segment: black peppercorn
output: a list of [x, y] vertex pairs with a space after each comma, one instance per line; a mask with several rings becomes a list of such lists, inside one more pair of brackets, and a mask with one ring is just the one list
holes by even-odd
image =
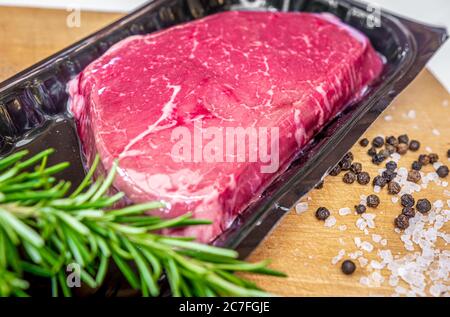
[[411, 182], [418, 183], [421, 179], [421, 175], [419, 171], [415, 170], [412, 170], [408, 172], [407, 180]]
[[344, 155], [343, 160], [348, 161], [353, 161], [354, 157], [352, 152], [348, 152]]
[[376, 148], [379, 148], [383, 146], [384, 144], [384, 139], [382, 137], [378, 136], [379, 137], [375, 137], [372, 141], [372, 145]]
[[359, 205], [355, 205], [355, 210], [357, 214], [364, 214], [362, 213], [366, 212], [366, 207], [364, 205], [360, 204]]
[[393, 161], [388, 161], [390, 162], [387, 162], [385, 166], [387, 170], [394, 171], [397, 167], [397, 163]]
[[366, 200], [368, 208], [369, 207], [376, 208], [379, 204], [380, 202], [379, 197], [373, 194], [367, 196]]
[[376, 155], [377, 153], [376, 149], [373, 147], [372, 147], [368, 150], [367, 154], [368, 152], [368, 155], [372, 157]]
[[377, 164], [375, 165], [380, 165], [386, 158], [382, 153], [379, 153], [375, 155], [372, 158], [372, 163]]
[[423, 166], [426, 165], [428, 165], [430, 163], [430, 159], [428, 155], [426, 154], [421, 154], [420, 156], [419, 154], [418, 160]]
[[340, 175], [339, 174], [341, 171], [341, 167], [339, 165], [339, 164], [335, 166], [330, 170], [329, 175], [334, 176]]
[[407, 144], [409, 143], [409, 139], [408, 135], [404, 134], [402, 136], [401, 134], [398, 138], [398, 142], [403, 144]]
[[390, 155], [389, 151], [385, 149], [381, 149], [383, 150], [380, 150], [378, 154], [384, 156], [382, 157], [388, 158]]
[[394, 222], [396, 227], [402, 230], [408, 228], [409, 224], [409, 218], [405, 215], [401, 214], [396, 218]]
[[390, 155], [396, 152], [396, 146], [394, 146], [387, 144], [385, 147], [386, 153], [388, 153]]
[[450, 158], [450, 149], [448, 150], [447, 151], [447, 157]]
[[343, 177], [343, 182], [347, 184], [351, 184], [355, 182], [356, 178], [356, 176], [353, 172], [349, 171], [350, 172], [345, 173]]
[[413, 218], [415, 215], [415, 209], [412, 207], [404, 207], [402, 210], [402, 214], [409, 218]]
[[376, 176], [373, 180], [373, 186], [378, 186], [382, 188], [387, 184], [387, 180], [383, 177], [378, 175], [379, 176]]
[[397, 147], [397, 153], [401, 154], [402, 155], [407, 153], [408, 149], [408, 145], [404, 143], [399, 143]]
[[359, 141], [360, 146], [365, 147], [369, 144], [369, 140], [366, 138], [364, 138]]
[[430, 163], [432, 164], [438, 162], [439, 158], [439, 156], [435, 153], [431, 153], [427, 156], [429, 156]]
[[351, 161], [342, 161], [338, 164], [340, 164], [341, 170], [346, 171], [350, 170], [351, 164], [352, 164]]
[[353, 154], [350, 152], [348, 152], [342, 159], [339, 163], [340, 166], [342, 170], [349, 170], [351, 166], [353, 159]]
[[412, 164], [412, 169], [418, 171], [420, 171], [422, 167], [422, 163], [421, 163], [418, 161], [414, 161]]
[[353, 173], [358, 174], [362, 171], [362, 165], [363, 164], [359, 163], [356, 162], [352, 164], [350, 169]]
[[356, 270], [356, 266], [354, 262], [350, 260], [346, 260], [342, 262], [341, 269], [344, 274], [348, 275], [352, 274]]
[[386, 179], [387, 182], [389, 182], [393, 180], [397, 175], [397, 173], [391, 170], [385, 170], [384, 172], [383, 170], [382, 177]]
[[415, 201], [411, 194], [403, 194], [401, 197], [401, 205], [404, 207], [410, 207], [414, 206]]
[[411, 140], [410, 144], [409, 145], [409, 150], [413, 151], [417, 151], [420, 147], [420, 142], [416, 140]]
[[449, 168], [447, 166], [443, 165], [439, 167], [436, 171], [439, 177], [444, 178], [448, 176], [449, 174]]
[[392, 136], [388, 136], [387, 138], [386, 136], [386, 143], [393, 146], [397, 146], [398, 145], [398, 141], [396, 137]]
[[416, 204], [416, 208], [420, 213], [424, 214], [430, 211], [431, 209], [431, 204], [429, 200], [427, 199], [419, 199]]
[[366, 172], [362, 172], [358, 174], [357, 175], [357, 182], [362, 185], [365, 185], [369, 183], [370, 181], [370, 175]]
[[330, 215], [330, 213], [328, 209], [324, 207], [319, 207], [316, 211], [315, 215], [318, 220], [326, 220]]
[[324, 184], [324, 181], [323, 180], [321, 181], [317, 184], [316, 183], [315, 189], [322, 189]]
[[398, 194], [401, 190], [401, 187], [398, 182], [392, 181], [388, 183], [388, 193], [392, 195], [394, 195]]

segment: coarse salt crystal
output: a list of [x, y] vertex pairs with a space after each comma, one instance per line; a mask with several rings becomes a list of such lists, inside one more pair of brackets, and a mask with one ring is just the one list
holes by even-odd
[[385, 265], [384, 264], [374, 260], [371, 260], [370, 265], [373, 269], [383, 269]]
[[373, 189], [375, 193], [380, 193], [381, 189], [381, 187], [377, 185], [373, 187], [375, 188]]
[[333, 227], [336, 223], [336, 218], [333, 216], [328, 217], [325, 221], [325, 224], [323, 224], [327, 227]]
[[401, 155], [397, 153], [394, 153], [390, 155], [391, 159], [397, 162], [400, 160], [401, 156]]
[[442, 200], [436, 200], [433, 204], [434, 207], [437, 208], [441, 208], [445, 205], [444, 204]]
[[356, 251], [348, 254], [349, 257], [354, 260], [363, 255], [363, 252], [359, 250]]
[[356, 227], [360, 230], [364, 230], [367, 226], [367, 224], [365, 220], [361, 218], [358, 218], [355, 225], [356, 225]]
[[404, 287], [400, 286], [397, 286], [395, 289], [396, 292], [400, 294], [406, 294], [407, 292], [407, 291]]
[[389, 285], [393, 287], [397, 286], [399, 282], [399, 278], [397, 276], [393, 276], [391, 275], [389, 279]]
[[397, 172], [399, 176], [407, 176], [408, 174], [408, 170], [404, 167], [400, 167]]
[[359, 237], [355, 237], [354, 240], [355, 245], [359, 248], [361, 244], [361, 239]]
[[369, 279], [366, 277], [361, 277], [360, 280], [360, 284], [365, 285], [363, 286], [368, 286], [369, 284]]
[[394, 202], [394, 204], [398, 202], [399, 198], [397, 197], [392, 197], [391, 200], [393, 204]]
[[339, 209], [339, 212], [338, 210], [339, 215], [344, 216], [350, 214], [351, 214], [351, 209], [347, 207], [346, 207]]
[[367, 259], [363, 257], [359, 257], [358, 260], [358, 261], [362, 267], [365, 267], [368, 263], [368, 259]]
[[376, 271], [371, 274], [371, 278], [375, 283], [377, 286], [381, 285], [384, 281], [384, 277], [381, 275], [379, 271]]
[[440, 166], [444, 165], [440, 162], [436, 162], [434, 164], [433, 162], [433, 167], [436, 171]]
[[301, 202], [297, 204], [295, 208], [297, 214], [301, 214], [308, 210], [309, 205], [308, 204], [307, 202]]
[[373, 246], [372, 244], [366, 241], [365, 241], [361, 243], [361, 249], [368, 252], [372, 252], [374, 247]]
[[415, 119], [416, 118], [416, 114], [415, 110], [409, 110], [407, 114], [407, 117], [411, 119]]
[[425, 148], [426, 151], [431, 153], [432, 152], [432, 148], [428, 146], [426, 147]]
[[345, 254], [345, 250], [343, 249], [341, 249], [337, 255], [331, 260], [333, 261], [331, 261], [333, 265], [337, 264], [344, 256]]
[[384, 117], [385, 121], [392, 121], [393, 117], [391, 115], [387, 115]]
[[439, 136], [440, 134], [439, 130], [435, 129], [433, 129], [432, 132], [434, 135]]
[[366, 213], [362, 215], [362, 218], [365, 219], [366, 222], [368, 227], [372, 229], [375, 228], [375, 224], [374, 220], [376, 216], [375, 214], [370, 213]]
[[372, 240], [377, 243], [378, 243], [382, 240], [382, 236], [377, 234], [372, 234]]

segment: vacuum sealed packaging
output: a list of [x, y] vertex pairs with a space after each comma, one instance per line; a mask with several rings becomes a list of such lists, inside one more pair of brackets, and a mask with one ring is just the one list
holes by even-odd
[[213, 225], [166, 232], [170, 234], [194, 236], [200, 241], [235, 248], [244, 256], [257, 246], [281, 217], [334, 166], [390, 102], [418, 73], [447, 37], [444, 29], [423, 25], [353, 1], [172, 1], [152, 2], [102, 30], [8, 80], [0, 86], [0, 123], [2, 154], [25, 147], [35, 151], [51, 146], [58, 150], [55, 159], [72, 163], [65, 177], [77, 184], [84, 175], [84, 165], [89, 165], [98, 152], [103, 171], [109, 171], [115, 159], [119, 159], [119, 173], [113, 186], [125, 193], [128, 201], [163, 200], [168, 207], [159, 213], [165, 217], [173, 217], [190, 211], [198, 218], [211, 220]]
[[226, 229], [254, 198], [259, 196], [272, 180], [284, 170], [303, 146], [327, 123], [348, 104], [360, 98], [368, 86], [381, 74], [383, 63], [365, 36], [327, 15], [293, 12], [289, 13], [228, 11], [147, 35], [130, 37], [116, 44], [101, 57], [91, 64], [71, 82], [69, 104], [76, 121], [83, 150], [90, 164], [98, 152], [104, 170], [108, 171], [119, 158], [119, 172], [113, 184], [133, 202], [164, 201], [169, 207], [161, 213], [166, 217], [176, 217], [191, 211], [196, 218], [209, 219], [213, 225], [190, 227], [183, 235], [192, 236], [203, 242], [210, 242]]

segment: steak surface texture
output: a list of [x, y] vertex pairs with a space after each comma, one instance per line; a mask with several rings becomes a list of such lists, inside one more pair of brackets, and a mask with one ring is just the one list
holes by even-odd
[[[158, 212], [165, 217], [174, 217], [190, 212], [197, 218], [212, 220], [212, 225], [195, 226], [169, 233], [196, 237], [198, 241], [209, 242], [230, 226], [233, 221], [288, 165], [305, 144], [348, 104], [360, 98], [367, 86], [380, 75], [384, 63], [364, 35], [330, 15], [299, 13], [249, 12], [230, 12], [217, 14], [144, 36], [132, 36], [118, 43], [91, 64], [70, 83], [70, 108], [75, 118], [84, 153], [90, 165], [96, 153], [100, 155], [102, 168], [106, 171], [110, 170], [115, 159], [119, 159], [119, 171], [114, 183], [116, 189], [124, 192], [129, 200], [136, 203], [158, 200], [166, 201], [168, 209]], [[221, 131], [235, 127], [262, 129], [278, 129], [278, 136], [268, 135], [268, 148], [278, 142], [278, 168], [269, 172], [262, 172], [262, 166], [268, 166], [268, 162], [246, 160], [238, 161], [235, 155], [217, 148], [211, 153], [223, 153], [223, 160], [195, 159], [193, 152], [206, 149], [192, 140], [192, 161], [182, 161], [172, 153], [174, 146], [180, 139], [174, 138], [174, 131], [185, 131], [194, 134], [216, 128]]]

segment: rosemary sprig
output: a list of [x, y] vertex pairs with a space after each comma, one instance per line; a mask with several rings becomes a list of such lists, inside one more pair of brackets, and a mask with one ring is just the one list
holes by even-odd
[[56, 174], [68, 167], [66, 162], [47, 167], [48, 156], [54, 152], [50, 149], [26, 159], [28, 151], [19, 151], [0, 160], [0, 296], [25, 296], [30, 283], [24, 276], [33, 275], [48, 278], [51, 282], [53, 296], [69, 296], [73, 293], [67, 283], [66, 266], [75, 262], [80, 268], [80, 280], [91, 288], [99, 287], [104, 281], [110, 263], [114, 262], [131, 286], [146, 296], [158, 296], [160, 292], [160, 278], [166, 274], [173, 296], [262, 296], [267, 294], [252, 283], [233, 273], [238, 272], [248, 272], [281, 276], [285, 275], [267, 268], [267, 261], [251, 264], [238, 260], [235, 251], [198, 243], [189, 238], [164, 236], [158, 233], [160, 229], [208, 224], [208, 221], [193, 219], [189, 213], [174, 219], [164, 219], [144, 213], [164, 207], [160, 201], [114, 209], [113, 205], [123, 197], [123, 192], [111, 196], [107, 195], [117, 168], [116, 163], [104, 180], [100, 178], [93, 182], [92, 177], [99, 162], [98, 156], [82, 183], [69, 195], [70, 183], [56, 178]]

